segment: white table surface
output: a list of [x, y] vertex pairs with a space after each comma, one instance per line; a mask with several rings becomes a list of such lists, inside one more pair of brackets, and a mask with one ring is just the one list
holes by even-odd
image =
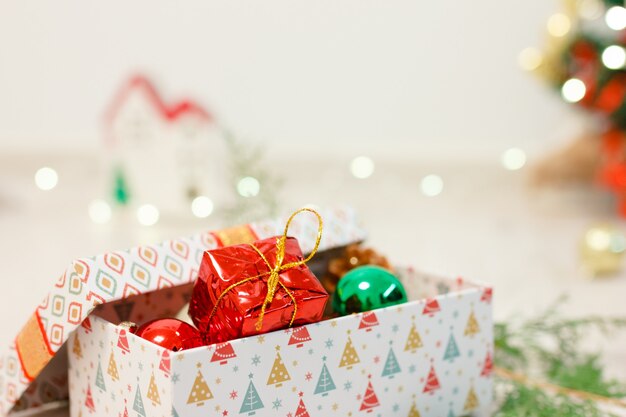
[[[577, 246], [587, 226], [606, 219], [626, 232], [626, 222], [615, 218], [610, 202], [600, 193], [536, 191], [526, 185], [527, 170], [508, 172], [497, 164], [404, 161], [378, 161], [374, 176], [365, 180], [354, 179], [348, 172], [349, 159], [330, 157], [324, 161], [288, 159], [270, 162], [286, 181], [278, 199], [285, 212], [306, 204], [330, 205], [347, 203], [357, 208], [371, 234], [368, 243], [385, 253], [396, 263], [410, 263], [420, 268], [478, 279], [493, 284], [495, 288], [494, 306], [496, 319], [537, 312], [564, 293], [571, 297], [563, 312], [569, 316], [597, 314], [626, 316], [626, 269], [613, 279], [589, 280], [580, 268]], [[151, 228], [138, 226], [130, 214], [117, 213], [112, 222], [105, 226], [92, 224], [86, 212], [90, 199], [102, 196], [100, 165], [94, 155], [6, 155], [0, 155], [0, 237], [2, 301], [0, 305], [0, 341], [5, 347], [71, 259], [192, 233], [218, 225], [219, 218], [164, 221]], [[608, 342], [592, 335], [587, 343], [603, 347], [613, 376], [626, 379], [626, 337], [618, 337]], [[33, 173], [42, 165], [53, 165], [61, 175], [59, 185], [52, 192], [37, 190], [33, 181]], [[436, 197], [424, 197], [419, 190], [419, 178], [430, 173], [440, 174], [445, 182], [444, 192]], [[67, 409], [39, 413], [43, 416], [68, 416]]]

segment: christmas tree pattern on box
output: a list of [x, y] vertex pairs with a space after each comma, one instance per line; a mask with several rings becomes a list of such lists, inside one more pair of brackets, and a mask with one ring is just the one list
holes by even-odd
[[[467, 286], [459, 287], [452, 280], [445, 294], [398, 306], [182, 352], [167, 352], [96, 318], [90, 333], [81, 328], [70, 346], [80, 346], [69, 353], [72, 365], [71, 382], [74, 387], [87, 387], [72, 398], [72, 417], [111, 413], [119, 415], [204, 417], [208, 415], [225, 416], [361, 416], [459, 416], [474, 412], [480, 415], [491, 402], [492, 343], [491, 298], [485, 301], [483, 288]], [[441, 280], [412, 272], [411, 276], [426, 290], [440, 289]]]

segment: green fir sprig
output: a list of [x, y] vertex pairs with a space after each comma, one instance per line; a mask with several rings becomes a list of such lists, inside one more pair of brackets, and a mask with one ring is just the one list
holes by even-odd
[[[276, 216], [278, 209], [278, 195], [283, 183], [282, 178], [273, 174], [264, 161], [264, 150], [260, 147], [239, 139], [231, 131], [225, 130], [221, 132], [226, 144], [230, 177], [228, 181], [234, 196], [232, 204], [222, 213], [229, 223], [247, 223]], [[240, 180], [245, 177], [251, 177], [256, 179], [260, 186], [258, 194], [254, 196], [243, 196], [238, 194], [237, 187]]]
[[494, 417], [603, 417], [611, 415], [600, 410], [596, 404], [590, 401], [577, 401], [565, 395], [554, 395], [538, 388], [528, 386], [518, 383], [512, 383], [502, 380], [496, 380], [500, 386], [507, 385], [507, 391]]
[[[502, 322], [495, 324], [495, 366], [508, 372], [527, 377], [527, 381], [541, 381], [560, 388], [559, 392], [550, 392], [540, 385], [504, 377], [496, 377], [499, 408], [495, 416], [548, 416], [552, 417], [579, 416], [609, 416], [594, 398], [603, 397], [608, 399], [626, 397], [626, 385], [613, 379], [607, 378], [600, 354], [596, 352], [590, 352], [581, 347], [581, 341], [592, 332], [608, 335], [615, 330], [626, 328], [626, 318], [606, 318], [597, 316], [573, 319], [564, 319], [559, 313], [559, 309], [566, 298], [562, 297], [542, 313], [531, 319]], [[589, 399], [581, 399], [579, 395], [568, 395], [566, 390], [572, 390], [580, 394], [588, 394]]]

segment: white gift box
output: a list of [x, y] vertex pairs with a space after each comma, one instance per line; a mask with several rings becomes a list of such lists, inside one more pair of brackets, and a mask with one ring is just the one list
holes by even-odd
[[[270, 221], [103, 255], [73, 262], [3, 356], [1, 364], [1, 406], [4, 414], [69, 397], [72, 417], [93, 415], [179, 417], [232, 416], [359, 416], [435, 416], [486, 415], [491, 402], [493, 342], [491, 288], [459, 278], [450, 279], [405, 268], [395, 269], [410, 297], [408, 303], [304, 326], [173, 353], [138, 337], [116, 325], [128, 319], [140, 323], [153, 318], [176, 315], [186, 304], [204, 251], [222, 245], [252, 241], [280, 234], [285, 221]], [[325, 223], [324, 234], [314, 271], [323, 267], [328, 252], [366, 237], [350, 208], [321, 212]], [[304, 252], [312, 250], [317, 225], [313, 216], [300, 216], [294, 222], [289, 233], [298, 238]]]

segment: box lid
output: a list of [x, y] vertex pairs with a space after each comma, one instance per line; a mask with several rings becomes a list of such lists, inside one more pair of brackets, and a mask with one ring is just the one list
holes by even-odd
[[[88, 258], [74, 260], [56, 282], [42, 302], [34, 311], [9, 347], [0, 355], [0, 412], [4, 414], [21, 409], [36, 407], [46, 403], [67, 398], [67, 362], [64, 344], [77, 326], [90, 327], [89, 315], [97, 308], [105, 310], [132, 297], [150, 297], [156, 291], [167, 293], [168, 302], [150, 302], [149, 298], [138, 304], [151, 305], [156, 317], [183, 306], [186, 300], [178, 296], [177, 288], [189, 287], [196, 278], [203, 252], [208, 249], [267, 238], [282, 233], [286, 218], [264, 221], [217, 231], [200, 233], [190, 237], [165, 241], [159, 244], [137, 247], [127, 250], [110, 252]], [[357, 221], [354, 211], [347, 207], [319, 211], [324, 220], [324, 231], [319, 250], [327, 250], [363, 240], [366, 234]], [[317, 219], [311, 214], [303, 214], [295, 217], [289, 229], [289, 235], [298, 238], [304, 253], [310, 252], [314, 245], [317, 232]], [[129, 314], [129, 304], [118, 304], [118, 317], [122, 317], [122, 310]]]

